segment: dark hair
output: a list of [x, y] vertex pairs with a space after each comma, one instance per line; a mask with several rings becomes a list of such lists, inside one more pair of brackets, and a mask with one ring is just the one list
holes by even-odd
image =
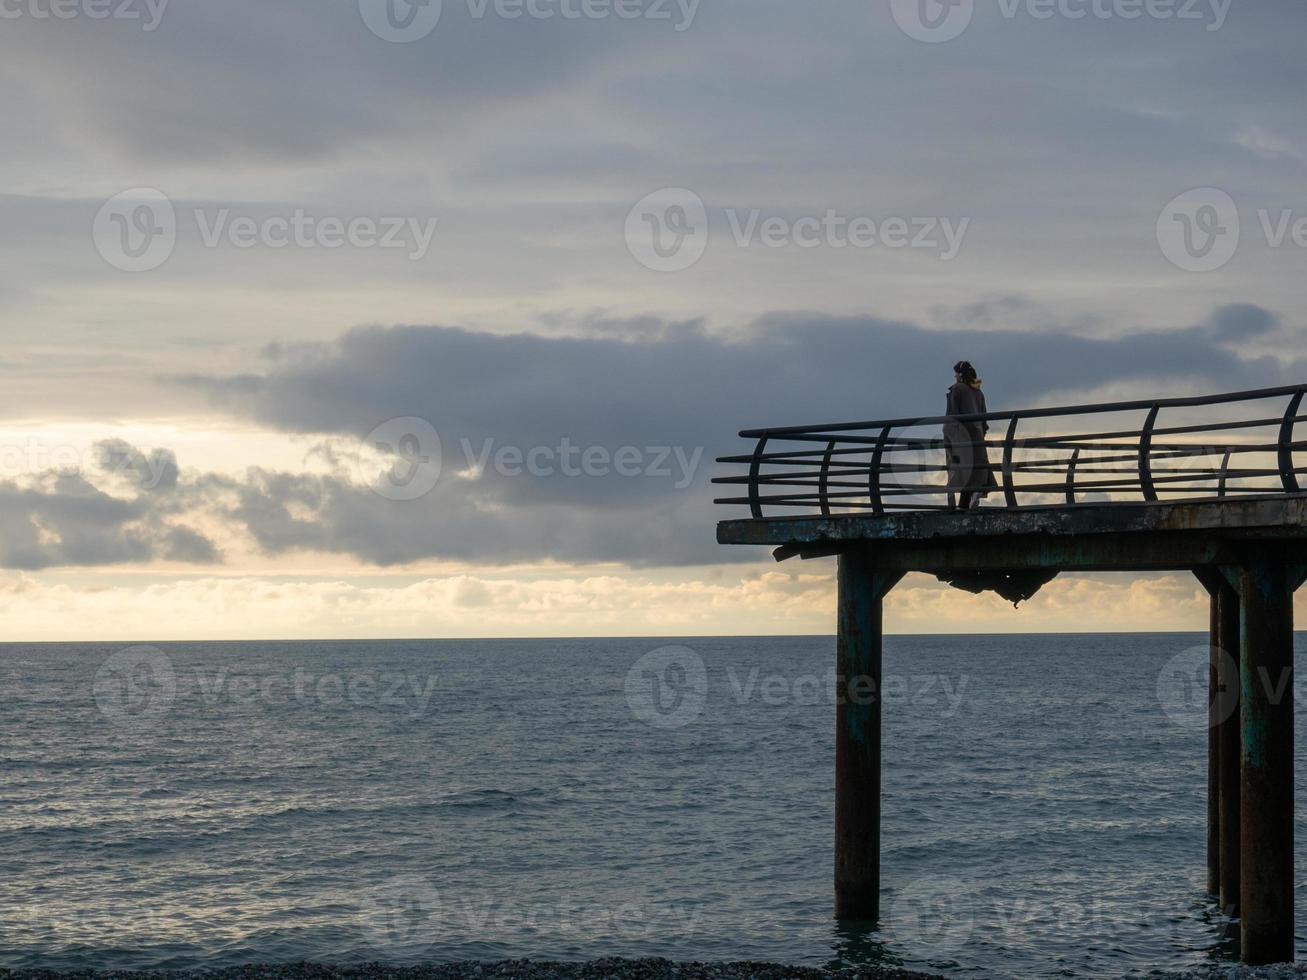
[[956, 363], [953, 368], [954, 372], [958, 374], [964, 382], [969, 383], [975, 382], [978, 378], [978, 374], [969, 361], [962, 360]]

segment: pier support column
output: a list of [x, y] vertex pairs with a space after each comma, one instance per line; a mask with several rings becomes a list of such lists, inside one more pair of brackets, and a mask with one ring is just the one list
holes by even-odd
[[1220, 897], [1223, 913], [1233, 916], [1238, 914], [1240, 883], [1240, 739], [1238, 705], [1239, 680], [1240, 618], [1239, 589], [1242, 583], [1242, 570], [1237, 567], [1206, 566], [1195, 569], [1195, 574], [1210, 596], [1208, 694], [1207, 888], [1209, 893]]
[[1242, 648], [1240, 671], [1241, 775], [1241, 959], [1248, 964], [1291, 962], [1294, 956], [1293, 867], [1294, 861], [1293, 698], [1293, 573], [1281, 556], [1268, 549], [1251, 554], [1243, 567], [1240, 587]]
[[1220, 639], [1220, 601], [1224, 579], [1219, 569], [1214, 567], [1195, 568], [1195, 575], [1209, 594], [1210, 604], [1209, 627], [1207, 747], [1208, 751], [1206, 832], [1207, 892], [1212, 895], [1220, 895], [1221, 869], [1221, 813], [1220, 809], [1222, 777], [1220, 730], [1220, 686], [1219, 667], [1221, 646]]
[[839, 920], [879, 920], [880, 859], [881, 739], [883, 599], [904, 574], [877, 570], [866, 552], [849, 550], [838, 557], [837, 699], [836, 709], [835, 916]]
[[1219, 589], [1214, 596], [1215, 619], [1212, 643], [1217, 652], [1217, 690], [1213, 700], [1219, 755], [1219, 897], [1224, 914], [1233, 917], [1239, 915], [1241, 882], [1241, 820], [1240, 816], [1241, 740], [1239, 699], [1241, 651], [1242, 646], [1239, 593], [1229, 580], [1222, 576]]

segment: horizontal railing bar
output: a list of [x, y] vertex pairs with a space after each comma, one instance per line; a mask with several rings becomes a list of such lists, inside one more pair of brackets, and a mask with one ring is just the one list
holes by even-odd
[[[1266, 476], [1277, 476], [1281, 471], [1275, 468], [1224, 470], [1218, 467], [1211, 469], [1177, 470], [1155, 469], [1151, 472], [1158, 474], [1174, 474], [1187, 473], [1199, 479], [1219, 476], [1223, 472], [1230, 478]], [[1098, 474], [1137, 474], [1137, 468], [1086, 468], [1077, 466], [1077, 474], [1085, 473]], [[1066, 474], [1066, 468], [1026, 468], [1022, 472], [1048, 475], [1053, 474]], [[1300, 469], [1295, 472], [1307, 472], [1307, 469]]]
[[[1025, 473], [1046, 473], [1065, 472], [1070, 460], [1024, 460], [1013, 464], [1013, 470]], [[947, 463], [921, 463], [917, 464], [891, 464], [880, 467], [882, 473], [938, 472], [947, 470]], [[1089, 459], [1089, 466], [1077, 465], [1079, 472], [1137, 472], [1137, 467], [1122, 469], [1103, 469], [1105, 463], [1134, 461], [1136, 456]], [[821, 476], [823, 470], [819, 468], [759, 475], [759, 483], [771, 480]], [[865, 461], [857, 464], [845, 464], [834, 474], [838, 476], [866, 476], [873, 471]], [[1224, 468], [1230, 475], [1273, 475], [1281, 472], [1280, 468], [1267, 468], [1232, 470]], [[724, 483], [748, 483], [751, 478], [747, 475], [714, 477], [711, 482]], [[1153, 458], [1161, 460], [1191, 458], [1180, 454], [1155, 454]], [[1171, 470], [1161, 469], [1154, 472], [1187, 472], [1184, 470]], [[1204, 468], [1196, 467], [1188, 472], [1205, 472]], [[1292, 471], [1307, 473], [1307, 466]], [[1224, 467], [1214, 467], [1211, 472], [1220, 472]], [[805, 465], [812, 465], [810, 460]]]
[[[1241, 479], [1276, 476], [1282, 472], [1277, 468], [1215, 468], [1189, 470], [1157, 469], [1152, 471], [1162, 479], [1169, 480], [1185, 477], [1201, 480], [1218, 479], [1223, 473], [1229, 479]], [[710, 482], [721, 485], [748, 485], [753, 481], [759, 485], [819, 486], [823, 475], [819, 469], [805, 472], [761, 475], [754, 481], [748, 475], [713, 477]], [[881, 472], [905, 472], [918, 473], [947, 471], [947, 465], [941, 464], [909, 467], [883, 467]], [[1077, 467], [1076, 474], [1137, 474], [1137, 468]], [[1067, 468], [1054, 466], [1025, 466], [1020, 472], [1041, 475], [1064, 475]], [[827, 485], [834, 487], [864, 487], [864, 483], [827, 478]], [[865, 468], [839, 475], [860, 476], [869, 475], [871, 469]], [[1292, 469], [1295, 474], [1307, 474], [1307, 466]], [[1018, 488], [1027, 489], [1032, 485], [1022, 483]], [[1139, 481], [1135, 480], [1132, 485], [1139, 486]]]
[[[1054, 437], [1031, 437], [1017, 441], [1017, 449], [1042, 448], [1065, 448], [1095, 451], [1137, 450], [1138, 443], [1101, 443], [1090, 446], [1077, 441], [1080, 437], [1058, 436]], [[1155, 450], [1176, 452], [1202, 450], [1204, 455], [1228, 451], [1273, 451], [1279, 448], [1279, 443], [1217, 443], [1194, 442], [1190, 443], [1154, 443]], [[942, 448], [945, 440], [941, 437], [927, 439], [890, 439], [885, 442], [886, 451], [897, 451]], [[826, 454], [825, 450], [793, 450], [782, 452], [765, 453], [755, 457], [762, 462], [804, 458], [823, 458]], [[718, 463], [751, 464], [755, 458], [753, 453], [716, 457]], [[870, 450], [861, 448], [833, 449], [832, 455], [850, 455], [867, 454]], [[824, 434], [813, 434], [810, 438], [804, 437], [794, 440], [816, 443], [830, 443], [830, 439]], [[986, 439], [984, 443], [989, 449], [1002, 449], [1003, 441]], [[1296, 450], [1307, 449], [1307, 439], [1290, 443], [1290, 447]], [[859, 445], [875, 445], [876, 439], [858, 439]], [[849, 441], [847, 436], [838, 441]]]
[[[1234, 430], [1244, 428], [1253, 428], [1274, 425], [1278, 427], [1285, 421], [1281, 415], [1273, 418], [1219, 423], [1206, 423], [1183, 426], [1158, 427], [1153, 430], [1156, 435], [1167, 435]], [[1085, 438], [1124, 438], [1137, 435], [1137, 430], [1120, 430], [1111, 432], [1081, 435], [1077, 434], [1055, 437], [1034, 437], [1033, 441], [1041, 439], [1064, 439], [1071, 440]], [[1291, 421], [1307, 421], [1307, 417], [1300, 417]]]
[[[1083, 440], [1140, 438], [1142, 433], [1137, 430], [1120, 430], [1114, 431], [1068, 435], [1030, 436], [1021, 441], [1027, 446], [1064, 446], [1068, 448], [1079, 448], [1083, 446]], [[1190, 432], [1219, 431], [1216, 426], [1184, 430]], [[1156, 444], [1175, 447], [1189, 445], [1208, 445], [1208, 443], [1178, 443]], [[1126, 448], [1137, 443], [1102, 443], [1115, 448]], [[1163, 434], [1168, 434], [1163, 430], [1157, 430]]]
[[[885, 493], [903, 496], [939, 494], [953, 491], [944, 484], [925, 484], [891, 485], [884, 488]], [[1122, 492], [1136, 491], [1139, 487], [1138, 480], [1105, 480], [1101, 481], [1077, 481], [1074, 485], [1075, 490], [1114, 490]], [[1065, 480], [1054, 483], [1043, 483], [1018, 485], [1022, 493], [1045, 493], [1061, 496], [1067, 487]], [[1228, 487], [1230, 492], [1273, 493], [1279, 488], [1266, 486], [1240, 487]], [[1213, 474], [1193, 477], [1193, 489], [1204, 489], [1217, 477]], [[859, 487], [854, 491], [829, 494], [832, 498], [867, 497], [866, 489]], [[767, 499], [807, 499], [816, 502], [821, 495], [814, 494], [790, 494]], [[1182, 476], [1160, 477], [1158, 483], [1184, 484], [1186, 479]], [[733, 502], [748, 502], [748, 497], [725, 498]], [[1186, 489], [1186, 486], [1172, 486], [1168, 492]], [[1258, 477], [1232, 477], [1232, 479], [1257, 479]], [[785, 486], [793, 485], [788, 483], [767, 484]], [[812, 484], [792, 484], [807, 486]], [[1265, 476], [1277, 475], [1272, 473]]]
[[[846, 472], [855, 470], [868, 471], [870, 467], [870, 459], [864, 459], [853, 461], [844, 461], [831, 459], [830, 464], [831, 468], [839, 467]], [[764, 461], [780, 466], [811, 466], [822, 461], [811, 458], [805, 459]], [[913, 464], [886, 464], [879, 467], [883, 471], [888, 471], [895, 467], [903, 468]]]
[[[1154, 444], [1153, 459], [1165, 459], [1169, 453], [1174, 457], [1220, 455], [1225, 453], [1274, 452], [1280, 448], [1278, 443], [1192, 444]], [[759, 461], [778, 464], [810, 462], [814, 459], [825, 457], [825, 451], [797, 452], [790, 453], [771, 453], [758, 457]], [[1106, 444], [1102, 446], [1076, 446], [1082, 450], [1094, 452], [1121, 449], [1130, 451], [1130, 455], [1121, 457], [1121, 461], [1137, 459], [1138, 444]], [[717, 462], [725, 464], [750, 464], [755, 460], [752, 454], [718, 457]], [[944, 451], [943, 440], [921, 441], [910, 448]], [[1287, 448], [1294, 452], [1307, 450], [1307, 440], [1291, 442]], [[984, 444], [987, 450], [1002, 452], [1002, 442], [986, 440]], [[1029, 450], [1032, 442], [1019, 440], [1015, 447], [1016, 451]], [[867, 449], [835, 450], [850, 455], [869, 454]], [[862, 461], [852, 464], [832, 459], [832, 465], [863, 465]], [[1040, 448], [1060, 448], [1050, 443]], [[1105, 462], [1110, 460], [1101, 458], [1090, 462]], [[897, 451], [894, 446], [887, 446], [887, 451]]]
[[[758, 499], [762, 502], [784, 507], [800, 508], [816, 506], [820, 499], [818, 494], [765, 495]], [[923, 487], [918, 489], [897, 491], [887, 490], [882, 492], [893, 495], [926, 497], [952, 493], [947, 487]], [[1157, 487], [1158, 494], [1186, 493], [1193, 492], [1202, 494], [1194, 499], [1207, 501], [1213, 499], [1203, 486]], [[1240, 487], [1227, 487], [1227, 494], [1236, 493], [1256, 494], [1265, 496], [1275, 494], [1275, 488]], [[871, 508], [870, 504], [860, 504], [848, 499], [865, 497], [865, 494], [830, 494], [832, 498], [839, 497], [844, 501], [835, 506]], [[1056, 484], [1050, 489], [1022, 488], [1022, 493], [1040, 493], [1052, 496], [1060, 495], [1065, 489], [1065, 484]], [[725, 505], [749, 505], [750, 497], [715, 498], [714, 504]], [[1111, 487], [1089, 488], [1095, 492], [1108, 493], [1122, 493], [1128, 490], [1137, 489], [1137, 485], [1118, 489]], [[882, 505], [887, 509], [915, 510], [923, 508], [889, 502]], [[1122, 502], [1139, 503], [1135, 500]]]
[[[1014, 463], [1013, 468], [1017, 470], [1028, 469], [1034, 466], [1070, 466], [1071, 457], [1043, 460], [1021, 460]], [[1200, 453], [1178, 452], [1153, 452], [1150, 457], [1157, 460], [1191, 458], [1212, 455], [1222, 455], [1229, 450], [1221, 450]], [[1138, 448], [1133, 446], [1133, 451], [1127, 455], [1087, 458], [1088, 464], [1101, 464], [1115, 462], [1138, 462]], [[1081, 464], [1077, 460], [1077, 469]]]
[[[1280, 443], [1194, 443], [1153, 443], [1156, 452], [1190, 452], [1202, 450], [1202, 455], [1226, 452], [1276, 451]], [[1069, 437], [1032, 438], [1017, 440], [1016, 449], [1045, 448], [1067, 448], [1094, 451], [1111, 451], [1116, 450], [1137, 451], [1139, 443], [1103, 443], [1090, 446], [1069, 440]], [[886, 440], [885, 451], [942, 449], [945, 441], [941, 437], [932, 439], [902, 440]], [[793, 451], [765, 453], [757, 457], [760, 461], [773, 462], [804, 458], [820, 458], [825, 456], [825, 450]], [[752, 453], [717, 457], [719, 463], [751, 464], [755, 458]], [[832, 454], [853, 455], [868, 453], [866, 448], [835, 449]], [[1001, 450], [1003, 441], [986, 439], [984, 443], [988, 449]], [[1307, 439], [1288, 444], [1295, 451], [1307, 449]], [[832, 441], [826, 437], [815, 435], [810, 439], [803, 439], [815, 443]], [[877, 439], [858, 440], [859, 444], [874, 445]]]
[[[723, 485], [748, 485], [752, 482], [762, 485], [819, 485], [822, 475], [819, 470], [799, 473], [763, 475], [753, 481], [746, 475], [725, 477], [713, 477], [711, 483]], [[854, 486], [862, 488], [866, 492], [866, 479], [855, 482], [828, 477], [826, 481], [828, 486]], [[925, 466], [918, 468], [904, 468], [894, 472], [917, 473], [946, 472], [946, 466]], [[840, 474], [841, 476], [850, 475], [869, 475], [869, 471], [864, 471], [860, 474]]]
[[[952, 492], [946, 485], [921, 484], [882, 487], [882, 494], [892, 496], [910, 496], [936, 494]], [[1113, 481], [1088, 481], [1076, 484], [1076, 489], [1104, 491], [1108, 490], [1125, 491], [1138, 489], [1138, 482]], [[1053, 484], [1029, 484], [1018, 487], [1022, 493], [1063, 493], [1066, 487], [1065, 481]], [[800, 501], [817, 502], [819, 494], [781, 494], [758, 497], [761, 502]], [[864, 490], [827, 494], [831, 499], [867, 496]], [[1158, 483], [1169, 483], [1184, 482], [1177, 477], [1158, 479]], [[1199, 487], [1184, 487], [1179, 489], [1202, 489]], [[789, 484], [775, 484], [782, 486]]]
[[1157, 407], [1161, 409], [1201, 407], [1291, 396], [1300, 391], [1307, 391], [1307, 384], [1234, 392], [1222, 394], [1128, 401], [1075, 406], [1017, 410], [949, 416], [939, 416], [814, 425], [793, 426], [742, 430], [739, 434], [743, 438], [784, 437], [791, 433], [838, 432], [942, 424], [947, 421], [975, 422], [984, 421], [1002, 421], [1018, 418], [1023, 420], [1133, 411], [1145, 411]]

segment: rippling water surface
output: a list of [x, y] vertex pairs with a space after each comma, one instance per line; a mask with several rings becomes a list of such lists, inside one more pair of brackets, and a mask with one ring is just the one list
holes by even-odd
[[169, 968], [308, 959], [332, 961], [657, 955], [680, 959], [762, 959], [809, 964], [892, 962], [983, 976], [1120, 975], [1231, 957], [1238, 950], [1218, 907], [1203, 894], [1206, 734], [1201, 717], [1201, 635], [1154, 635], [888, 638], [886, 651], [883, 862], [884, 920], [879, 931], [831, 922], [833, 775], [832, 638], [161, 644], [152, 648], [87, 644], [0, 646], [0, 966]]

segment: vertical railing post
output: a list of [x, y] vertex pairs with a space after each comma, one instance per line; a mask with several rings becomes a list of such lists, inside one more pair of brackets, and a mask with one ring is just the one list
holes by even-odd
[[1153, 431], [1160, 409], [1160, 405], [1154, 405], [1148, 415], [1140, 436], [1138, 470], [1141, 490], [1144, 500], [1154, 503], [1158, 498], [1152, 477], [1151, 462], [1151, 452]]
[[1019, 420], [1019, 416], [1014, 415], [1010, 421], [1004, 441], [1002, 467], [1005, 502], [1007, 507], [1014, 508], [1018, 506], [1018, 502], [1015, 489], [1013, 463], [1015, 444], [1015, 434]]
[[868, 481], [869, 497], [874, 513], [879, 515], [884, 513], [884, 508], [881, 491], [881, 469], [884, 452], [892, 427], [887, 425], [882, 430], [875, 445], [871, 461]]
[[752, 517], [760, 520], [763, 516], [760, 498], [759, 485], [759, 477], [761, 458], [769, 439], [768, 435], [763, 435], [759, 440], [755, 448], [750, 465], [749, 482], [749, 501]]
[[1282, 422], [1279, 434], [1277, 460], [1282, 483], [1285, 493], [1295, 493], [1299, 491], [1299, 485], [1296, 476], [1293, 455], [1293, 435], [1299, 409], [1304, 397], [1304, 391], [1300, 390], [1292, 397]]
[[1069, 505], [1075, 505], [1075, 475], [1079, 457], [1082, 449], [1078, 446], [1073, 452], [1068, 467], [1066, 485], [1066, 503]]
[[819, 502], [820, 510], [823, 516], [830, 516], [830, 508], [828, 496], [829, 472], [833, 454], [837, 444], [837, 440], [831, 440], [828, 444], [823, 458], [819, 480]]

